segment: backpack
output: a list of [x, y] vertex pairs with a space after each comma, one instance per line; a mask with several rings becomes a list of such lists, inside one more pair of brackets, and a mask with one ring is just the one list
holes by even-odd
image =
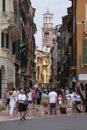
[[35, 97], [35, 92], [36, 91], [32, 90], [32, 99], [36, 98]]
[[36, 98], [39, 99], [40, 97], [40, 92], [38, 90], [36, 93]]

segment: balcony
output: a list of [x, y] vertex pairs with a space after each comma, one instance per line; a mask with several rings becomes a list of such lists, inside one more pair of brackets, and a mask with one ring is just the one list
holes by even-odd
[[2, 12], [1, 17], [1, 29], [4, 33], [5, 30], [9, 31], [10, 35], [11, 33], [12, 41], [15, 41], [19, 39], [20, 37], [20, 33], [19, 26], [14, 23], [14, 13], [12, 12]]
[[14, 13], [12, 12], [2, 12], [1, 17], [1, 23], [4, 24], [2, 23], [7, 23], [8, 21], [12, 21], [13, 23], [14, 19]]
[[1, 29], [4, 33], [5, 30], [9, 31], [10, 35], [11, 33], [12, 41], [15, 41], [21, 38], [19, 37], [21, 36], [20, 33], [20, 31], [18, 26], [12, 22], [8, 22], [4, 24], [1, 24]]

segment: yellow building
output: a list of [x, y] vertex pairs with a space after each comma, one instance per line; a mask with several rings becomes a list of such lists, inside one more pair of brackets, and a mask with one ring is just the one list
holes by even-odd
[[43, 52], [41, 50], [37, 50], [36, 55], [36, 80], [40, 86], [41, 85], [43, 84]]
[[51, 63], [50, 54], [46, 52], [43, 52], [44, 56], [43, 54], [43, 81], [44, 85], [47, 85], [45, 86], [49, 85], [49, 81], [51, 76]]
[[51, 66], [51, 65], [50, 61], [51, 62], [50, 58], [50, 54], [46, 52], [40, 51], [42, 50], [37, 50], [36, 58], [37, 56], [36, 60], [37, 58], [36, 69], [36, 81], [37, 81], [39, 86], [41, 87], [42, 86], [48, 86], [49, 84], [50, 77], [51, 73], [51, 68], [50, 70]]

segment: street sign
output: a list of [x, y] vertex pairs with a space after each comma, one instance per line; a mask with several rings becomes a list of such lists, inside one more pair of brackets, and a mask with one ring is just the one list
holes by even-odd
[[77, 80], [77, 79], [74, 75], [71, 80], [73, 81], [71, 82], [76, 82]]

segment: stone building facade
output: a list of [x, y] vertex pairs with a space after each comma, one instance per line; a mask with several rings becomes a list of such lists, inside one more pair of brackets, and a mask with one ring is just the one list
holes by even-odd
[[0, 0], [0, 98], [3, 97], [4, 92], [6, 88], [10, 88], [14, 87], [18, 88], [23, 87], [29, 87], [31, 82], [32, 85], [32, 81], [35, 77], [34, 78], [34, 73], [36, 72], [34, 64], [35, 54], [35, 49], [36, 45], [35, 44], [35, 40], [34, 35], [36, 31], [36, 26], [33, 19], [34, 19], [35, 10], [36, 9], [32, 7], [31, 2], [30, 0]]

